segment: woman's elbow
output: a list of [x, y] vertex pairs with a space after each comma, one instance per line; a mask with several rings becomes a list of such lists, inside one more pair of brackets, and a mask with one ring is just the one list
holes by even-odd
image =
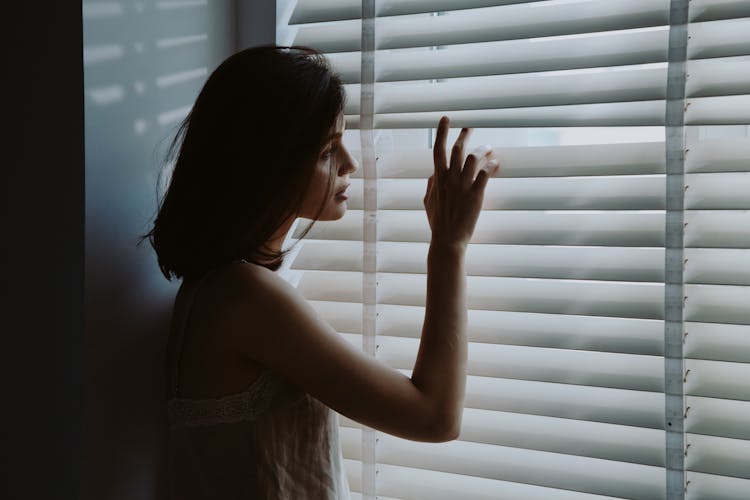
[[461, 418], [455, 419], [448, 422], [438, 426], [435, 435], [435, 442], [447, 442], [452, 441], [458, 438], [460, 434], [461, 424]]

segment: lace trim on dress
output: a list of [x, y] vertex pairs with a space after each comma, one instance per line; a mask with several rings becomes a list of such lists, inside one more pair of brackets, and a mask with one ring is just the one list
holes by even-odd
[[236, 422], [255, 419], [269, 408], [271, 401], [270, 396], [274, 388], [275, 379], [270, 370], [264, 370], [258, 377], [245, 391], [219, 398], [203, 399], [175, 398], [168, 400], [167, 406], [171, 427], [185, 427], [206, 426]]

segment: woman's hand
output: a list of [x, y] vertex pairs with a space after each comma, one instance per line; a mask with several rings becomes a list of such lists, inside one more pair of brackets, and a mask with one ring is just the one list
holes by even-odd
[[443, 115], [439, 122], [433, 151], [435, 172], [428, 178], [426, 194], [423, 200], [432, 234], [432, 242], [465, 248], [472, 236], [483, 201], [485, 188], [489, 178], [499, 170], [500, 166], [490, 146], [480, 146], [473, 150], [464, 161], [464, 146], [474, 128], [463, 128], [452, 148], [450, 162], [446, 159], [445, 145], [449, 127], [449, 118]]

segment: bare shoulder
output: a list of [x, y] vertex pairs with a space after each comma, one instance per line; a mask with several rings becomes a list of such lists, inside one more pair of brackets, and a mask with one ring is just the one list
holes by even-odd
[[284, 288], [284, 281], [281, 277], [264, 267], [255, 264], [245, 263], [233, 263], [216, 272], [210, 282], [206, 284], [217, 303], [221, 305], [221, 314], [231, 314], [234, 308], [240, 308], [243, 312], [253, 308], [257, 303], [256, 299], [265, 295], [269, 288]]
[[239, 265], [228, 266], [217, 277], [216, 292], [221, 303], [221, 314], [237, 353], [251, 361], [261, 361], [253, 353], [255, 344], [266, 341], [283, 323], [283, 319], [291, 316], [299, 316], [300, 308], [309, 313], [315, 313], [313, 308], [309, 305], [299, 291], [277, 274], [262, 266], [250, 263]]
[[250, 263], [228, 266], [218, 277], [220, 284], [220, 293], [228, 308], [238, 307], [242, 311], [246, 311], [250, 308], [254, 310], [270, 295], [280, 294], [287, 295], [300, 293], [294, 287], [277, 274], [262, 266]]
[[[288, 322], [290, 318], [305, 322], [305, 315], [317, 315], [316, 311], [296, 288], [279, 275], [262, 266], [251, 264], [247, 264], [234, 267], [223, 279], [223, 283], [227, 312], [234, 322], [234, 326], [239, 329], [243, 337], [247, 337], [248, 326], [252, 326], [253, 330], [266, 331], [274, 331]], [[268, 335], [259, 335], [260, 338]]]

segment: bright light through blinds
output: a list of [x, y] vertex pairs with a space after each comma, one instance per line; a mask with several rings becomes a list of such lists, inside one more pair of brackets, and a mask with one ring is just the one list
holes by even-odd
[[[364, 321], [375, 321], [377, 359], [410, 376], [416, 356], [424, 313], [429, 229], [421, 200], [432, 169], [432, 143], [440, 115], [452, 117], [451, 145], [462, 126], [476, 127], [469, 145], [492, 144], [503, 162], [502, 174], [487, 185], [485, 205], [466, 255], [469, 353], [467, 391], [461, 436], [451, 443], [416, 443], [377, 432], [373, 470], [361, 465], [374, 457], [363, 445], [362, 425], [341, 416], [344, 454], [354, 499], [373, 484], [378, 498], [414, 499], [497, 498], [666, 498], [664, 339], [666, 171], [665, 122], [670, 1], [664, 0], [432, 0], [376, 1], [373, 102], [376, 191], [376, 319], [364, 319], [365, 199], [361, 149], [362, 1], [279, 0], [277, 43], [310, 45], [324, 52], [347, 86], [345, 143], [361, 163], [352, 178], [347, 214], [339, 221], [316, 222], [291, 265], [299, 289], [333, 327], [356, 346], [363, 346]], [[750, 487], [750, 316], [750, 229], [749, 105], [750, 1], [690, 1], [685, 125], [685, 310], [686, 498], [742, 499]]]

